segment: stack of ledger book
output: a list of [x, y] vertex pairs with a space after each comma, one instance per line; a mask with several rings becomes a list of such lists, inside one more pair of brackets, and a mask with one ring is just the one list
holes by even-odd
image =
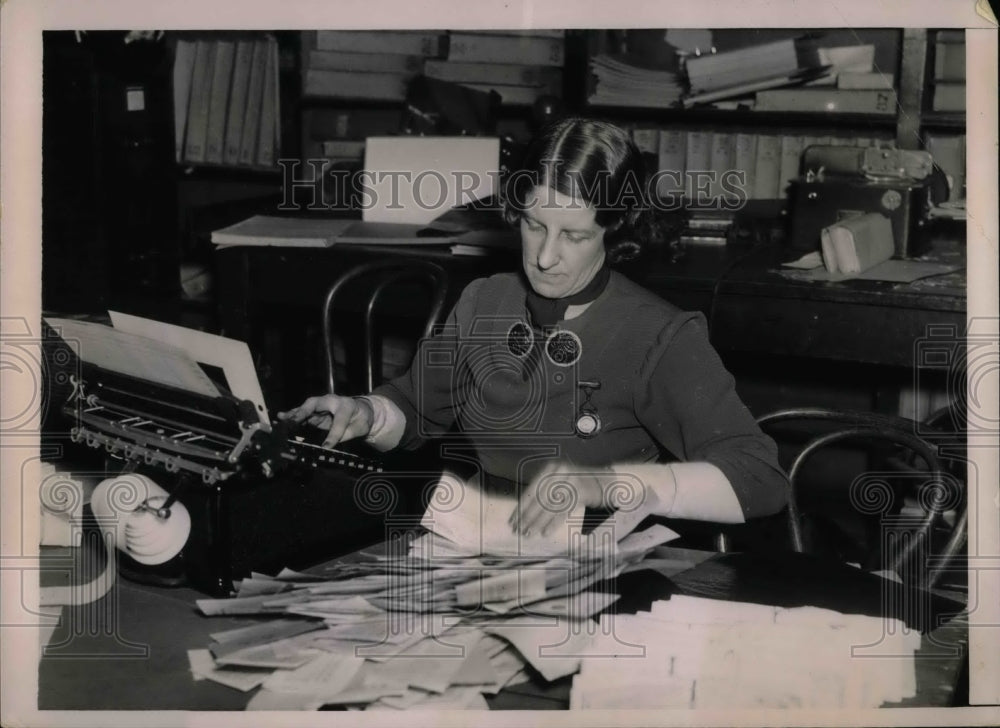
[[389, 538], [386, 547], [308, 574], [285, 570], [273, 577], [255, 573], [238, 583], [234, 598], [198, 600], [198, 606], [205, 615], [252, 615], [266, 618], [251, 626], [215, 632], [207, 649], [189, 651], [193, 679], [210, 679], [247, 692], [257, 689], [246, 709], [317, 709], [323, 706], [343, 706], [356, 709], [486, 709], [486, 697], [527, 680], [550, 682], [577, 672], [599, 625], [593, 619], [619, 598], [603, 589], [615, 576], [638, 568], [653, 549], [678, 535], [660, 524], [635, 533], [639, 514], [617, 515], [584, 534], [572, 517], [566, 518], [567, 537], [520, 539], [498, 527], [509, 515], [506, 502], [469, 529], [473, 511], [483, 513], [474, 497], [429, 510], [423, 522], [428, 530], [415, 540]]

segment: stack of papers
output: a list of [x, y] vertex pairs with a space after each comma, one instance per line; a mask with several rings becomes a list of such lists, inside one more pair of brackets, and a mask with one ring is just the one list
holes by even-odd
[[338, 244], [388, 245], [411, 245], [415, 244], [436, 245], [448, 244], [460, 237], [465, 231], [461, 226], [441, 222], [434, 225], [364, 221], [336, 218], [285, 217], [261, 215], [257, 215], [212, 233], [211, 239], [217, 248], [237, 246], [259, 246], [323, 248]]
[[[205, 615], [257, 615], [270, 618], [258, 625], [214, 634], [209, 649], [191, 651], [191, 669], [195, 679], [207, 678], [241, 690], [258, 689], [247, 709], [317, 709], [325, 704], [370, 709], [485, 709], [485, 697], [534, 675], [552, 681], [576, 672], [599, 626], [592, 618], [613, 604], [619, 596], [599, 590], [600, 584], [640, 563], [653, 548], [678, 536], [662, 525], [625, 535], [635, 519], [622, 518], [618, 525], [623, 537], [608, 545], [611, 527], [596, 526], [590, 541], [604, 544], [561, 549], [533, 540], [534, 549], [514, 548], [514, 541], [470, 539], [462, 524], [467, 513], [456, 507], [460, 515], [450, 523], [442, 510], [426, 518], [457, 541], [430, 531], [399, 553], [362, 553], [358, 561], [334, 564], [318, 575], [285, 570], [273, 577], [255, 573], [240, 582], [234, 598], [198, 600], [198, 606]], [[481, 550], [480, 544], [498, 548], [502, 555]]]
[[672, 71], [641, 68], [609, 55], [595, 55], [590, 62], [591, 73], [596, 77], [595, 90], [588, 100], [592, 104], [600, 104], [622, 106], [664, 108], [677, 105], [683, 90], [678, 74]]
[[785, 608], [674, 595], [669, 601], [654, 602], [650, 611], [629, 615], [602, 615], [600, 630], [590, 646], [590, 652], [625, 658], [627, 649], [641, 649], [640, 659], [583, 658], [579, 674], [572, 679], [571, 708], [654, 708], [677, 707], [709, 709], [780, 708], [837, 709], [871, 708], [914, 696], [916, 687], [913, 653], [920, 645], [920, 635], [897, 620], [843, 614], [813, 607]]

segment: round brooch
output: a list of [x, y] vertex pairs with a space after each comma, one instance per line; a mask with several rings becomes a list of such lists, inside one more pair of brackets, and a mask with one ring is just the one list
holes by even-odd
[[546, 342], [546, 353], [550, 361], [557, 366], [571, 366], [579, 360], [582, 352], [582, 343], [575, 333], [568, 331], [555, 331]]
[[507, 334], [507, 345], [510, 353], [519, 358], [523, 358], [528, 355], [534, 343], [534, 335], [532, 329], [523, 322], [517, 322], [510, 327]]

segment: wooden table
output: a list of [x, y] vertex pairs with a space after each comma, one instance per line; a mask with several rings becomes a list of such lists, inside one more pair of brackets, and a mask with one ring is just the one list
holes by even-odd
[[[251, 696], [207, 680], [192, 680], [186, 650], [207, 648], [211, 633], [254, 623], [253, 619], [237, 617], [205, 617], [196, 611], [195, 600], [203, 595], [187, 588], [166, 589], [119, 580], [110, 593], [94, 605], [64, 608], [62, 622], [50, 639], [39, 669], [39, 710], [242, 710]], [[647, 606], [651, 600], [665, 598], [671, 593], [752, 601], [767, 594], [767, 602], [784, 606], [811, 604], [864, 613], [878, 613], [883, 603], [883, 581], [845, 565], [798, 554], [753, 555], [694, 552], [664, 546], [656, 550], [656, 557], [697, 564], [688, 570], [669, 569], [670, 578], [644, 569], [619, 578], [616, 588], [623, 596], [615, 610], [623, 614]], [[961, 616], [925, 634], [916, 660], [917, 696], [904, 704], [912, 706], [949, 706], [962, 691], [959, 685], [967, 655], [968, 626]], [[567, 709], [571, 679], [566, 678], [552, 683], [531, 682], [507, 689], [488, 700], [492, 709]], [[83, 549], [43, 549], [43, 563], [58, 568], [43, 573], [43, 584], [67, 580], [66, 564], [75, 562], [78, 569], [102, 569], [99, 540], [90, 538]], [[961, 605], [947, 601], [934, 601], [937, 613], [961, 612]]]

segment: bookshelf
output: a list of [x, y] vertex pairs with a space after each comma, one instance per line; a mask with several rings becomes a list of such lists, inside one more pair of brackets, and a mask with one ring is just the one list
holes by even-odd
[[[675, 68], [679, 79], [686, 81], [685, 72], [666, 39], [666, 29], [620, 30], [573, 30], [544, 32], [530, 42], [562, 44], [558, 65], [532, 67], [527, 61], [539, 59], [530, 53], [514, 54], [492, 67], [497, 89], [513, 80], [561, 77], [561, 83], [544, 89], [544, 95], [558, 97], [561, 111], [603, 117], [639, 132], [672, 128], [707, 133], [794, 136], [804, 143], [831, 140], [838, 144], [857, 139], [911, 149], [928, 148], [928, 139], [963, 137], [965, 113], [934, 101], [938, 86], [954, 95], [961, 48], [961, 34], [930, 29], [873, 28], [816, 32], [805, 29], [726, 29], [711, 33], [718, 54], [758, 45], [780, 46], [783, 40], [803, 37], [814, 51], [867, 46], [870, 67], [892, 79], [890, 110], [879, 113], [848, 111], [768, 110], [741, 108], [739, 102], [728, 101], [729, 108], [707, 105], [639, 105], [589, 100], [594, 93], [593, 60], [601, 54], [634, 59], [661, 70]], [[398, 134], [405, 120], [405, 82], [423, 73], [457, 81], [468, 78], [460, 56], [452, 58], [452, 38], [459, 38], [458, 46], [476, 38], [460, 31], [436, 30], [399, 35], [388, 31], [360, 32], [304, 31], [295, 35], [297, 77], [290, 75], [295, 87], [291, 103], [295, 141], [289, 148], [305, 159], [324, 158], [324, 141], [356, 142], [371, 134]], [[497, 133], [519, 142], [526, 141], [538, 126], [538, 117], [529, 98], [497, 106]], [[349, 149], [352, 156], [330, 160], [341, 167], [355, 168], [361, 165], [362, 147], [334, 143], [325, 151]], [[364, 52], [373, 66], [354, 68], [353, 80], [344, 77], [343, 58], [365, 59]], [[380, 38], [389, 54], [372, 52]], [[489, 89], [490, 81], [484, 76], [475, 87]], [[807, 89], [807, 94], [837, 87], [831, 85]], [[478, 62], [480, 73], [489, 64]], [[345, 84], [337, 91], [337, 78]]]
[[[410, 82], [421, 75], [468, 82], [480, 90], [509, 87], [513, 81], [523, 81], [524, 92], [515, 100], [501, 98], [496, 106], [497, 134], [517, 144], [528, 140], [541, 122], [534, 102], [540, 97], [557, 97], [561, 111], [607, 118], [627, 128], [644, 141], [653, 169], [661, 167], [660, 137], [666, 131], [703, 135], [700, 144], [708, 145], [708, 163], [730, 164], [738, 158], [736, 144], [778, 143], [785, 158], [775, 188], [762, 199], [780, 200], [788, 178], [796, 173], [792, 158], [810, 143], [875, 143], [930, 150], [958, 187], [952, 198], [960, 196], [965, 164], [965, 111], [945, 104], [947, 92], [953, 101], [965, 67], [961, 32], [927, 29], [874, 28], [813, 32], [808, 29], [729, 29], [710, 32], [717, 55], [757, 46], [779, 47], [790, 38], [806, 38], [810, 50], [867, 47], [870, 67], [891, 78], [896, 108], [890, 113], [753, 109], [740, 106], [752, 97], [684, 108], [679, 97], [670, 105], [591, 101], [594, 90], [592, 60], [601, 55], [619, 57], [675, 74], [686, 83], [685, 71], [665, 29], [544, 31], [522, 37], [440, 30], [408, 31], [309, 31], [181, 33], [172, 38], [175, 56], [184, 44], [256, 44], [267, 41], [277, 87], [273, 157], [234, 164], [216, 160], [187, 158], [185, 144], [178, 154], [182, 230], [190, 227], [183, 216], [188, 207], [281, 196], [282, 173], [276, 159], [329, 159], [333, 169], [355, 171], [363, 164], [363, 141], [367, 136], [401, 134], [408, 111], [405, 99]], [[186, 126], [192, 114], [175, 109], [175, 122]], [[232, 100], [235, 71], [225, 91]], [[539, 55], [539, 50], [559, 48], [555, 54]], [[233, 114], [229, 110], [223, 143]], [[474, 46], [482, 38], [484, 49]]]
[[[818, 34], [807, 29], [727, 29], [712, 32], [708, 62], [690, 53], [682, 61], [668, 42], [670, 30], [589, 30], [584, 40], [587, 62], [592, 70], [599, 66], [595, 59], [617, 58], [643, 69], [674, 70], [680, 77], [689, 76], [688, 95], [696, 93], [695, 83], [706, 81], [705, 73], [688, 73], [697, 61], [703, 70], [709, 62], [723, 60], [727, 53], [742, 52], [749, 72], [737, 65], [715, 64], [719, 77], [753, 79], [752, 71], [758, 64], [764, 77], [767, 66], [750, 51], [771, 46], [776, 59], [794, 38], [799, 67], [808, 57], [823, 63], [836, 62], [831, 71], [859, 70], [842, 64], [867, 46], [868, 74], [853, 73], [871, 83], [873, 77], [892, 80], [886, 107], [874, 112], [810, 110], [801, 108], [805, 95], [826, 95], [822, 89], [838, 89], [829, 95], [831, 105], [860, 92], [842, 90], [832, 85], [798, 84], [790, 89], [724, 96], [719, 102], [685, 107], [683, 99], [669, 98], [648, 106], [601, 103], [599, 91], [605, 78], [589, 73], [580, 112], [607, 118], [633, 130], [634, 138], [645, 140], [648, 153], [652, 134], [675, 130], [723, 135], [776, 135], [837, 144], [851, 139], [906, 149], [928, 149], [956, 185], [951, 200], [963, 196], [965, 115], [964, 110], [964, 32], [949, 30], [872, 28], [848, 31], [828, 30]], [[790, 103], [786, 110], [760, 108], [763, 96], [782, 97]], [[641, 88], [644, 71], [634, 74]], [[783, 68], [776, 63], [771, 70], [776, 74]], [[881, 94], [874, 89], [860, 94]]]

